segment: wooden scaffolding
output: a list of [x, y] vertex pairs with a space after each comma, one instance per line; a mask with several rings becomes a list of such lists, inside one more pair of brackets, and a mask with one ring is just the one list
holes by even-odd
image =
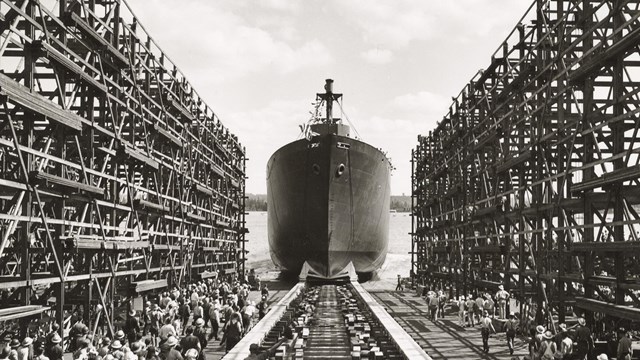
[[48, 311], [63, 324], [66, 313], [79, 308], [91, 330], [97, 322], [112, 330], [119, 312], [142, 294], [218, 274], [225, 276], [244, 272], [245, 248], [245, 150], [141, 25], [124, 0], [3, 0], [0, 4], [0, 228], [0, 287], [4, 307], [23, 306], [1, 314], [3, 321]]
[[413, 271], [418, 282], [435, 287], [451, 287], [460, 295], [478, 291], [496, 292], [499, 284], [535, 311], [537, 320], [553, 325], [554, 320], [564, 321], [567, 314], [585, 315], [592, 325], [595, 319], [615, 322], [640, 320], [640, 268], [637, 260], [640, 253], [640, 156], [640, 86], [640, 1], [536, 0], [491, 59], [489, 66], [475, 75], [454, 100], [447, 114], [427, 136], [418, 136], [418, 144], [412, 153], [413, 223]]

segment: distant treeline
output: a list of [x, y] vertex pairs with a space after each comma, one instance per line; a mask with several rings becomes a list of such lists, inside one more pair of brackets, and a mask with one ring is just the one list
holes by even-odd
[[[246, 211], [267, 211], [267, 202], [266, 195], [262, 194], [247, 194], [247, 199], [245, 204], [246, 208]], [[399, 212], [409, 212], [411, 209], [411, 198], [408, 196], [391, 196], [390, 209]]]

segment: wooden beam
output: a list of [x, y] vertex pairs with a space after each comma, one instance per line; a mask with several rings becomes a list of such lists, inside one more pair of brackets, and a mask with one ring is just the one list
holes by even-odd
[[640, 309], [624, 305], [618, 305], [597, 300], [581, 297], [576, 297], [576, 301], [575, 306], [590, 311], [604, 314], [623, 319], [634, 321], [640, 321]]
[[21, 85], [2, 73], [0, 73], [0, 93], [8, 97], [9, 101], [18, 104], [35, 113], [40, 114], [48, 119], [56, 122], [76, 131], [82, 130], [82, 125], [83, 119], [76, 114], [63, 109], [48, 99], [37, 93], [31, 91], [26, 87]]

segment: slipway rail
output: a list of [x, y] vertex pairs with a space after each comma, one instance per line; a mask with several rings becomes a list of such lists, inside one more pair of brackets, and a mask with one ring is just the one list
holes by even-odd
[[276, 350], [276, 358], [289, 359], [432, 359], [421, 348], [387, 312], [359, 283], [354, 281], [342, 284], [332, 283], [319, 284], [300, 282], [281, 300], [272, 309], [223, 359], [245, 359], [249, 354], [249, 346], [253, 343], [259, 344], [262, 350], [269, 349], [281, 337], [287, 335], [288, 339]]

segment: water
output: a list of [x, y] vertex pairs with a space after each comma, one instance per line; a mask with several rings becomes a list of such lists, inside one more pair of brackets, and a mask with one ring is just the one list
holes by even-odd
[[[389, 250], [386, 261], [382, 268], [377, 275], [378, 278], [387, 282], [393, 282], [399, 273], [404, 277], [408, 277], [411, 266], [411, 238], [409, 234], [411, 230], [411, 218], [409, 213], [390, 213]], [[277, 270], [271, 261], [269, 253], [267, 229], [267, 212], [249, 212], [246, 218], [247, 222], [247, 227], [250, 231], [247, 237], [246, 249], [249, 251], [247, 255], [247, 269], [254, 268], [261, 277], [270, 277], [277, 273]]]

